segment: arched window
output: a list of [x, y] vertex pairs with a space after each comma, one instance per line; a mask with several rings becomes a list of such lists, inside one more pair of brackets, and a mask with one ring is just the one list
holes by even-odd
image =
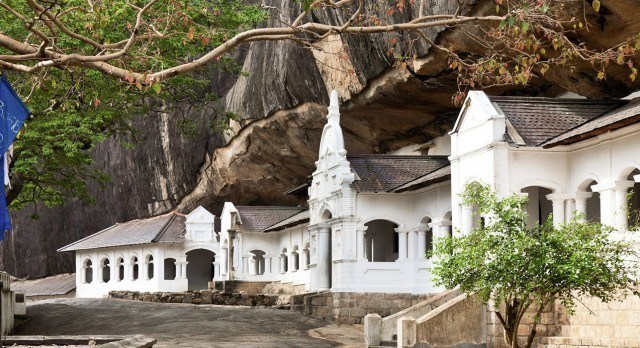
[[101, 279], [103, 283], [108, 283], [110, 280], [111, 274], [110, 266], [110, 262], [108, 258], [103, 258], [101, 262], [100, 267], [102, 275]]
[[265, 252], [261, 250], [251, 250], [250, 253], [250, 259], [249, 270], [251, 275], [263, 275], [265, 271]]
[[153, 257], [150, 253], [149, 255], [147, 255], [145, 259], [146, 271], [146, 279], [153, 279], [154, 275], [154, 268]]
[[118, 277], [118, 281], [120, 281], [124, 280], [124, 275], [125, 271], [124, 260], [121, 256], [117, 259]]
[[83, 264], [84, 283], [88, 283], [86, 284], [92, 283], [93, 279], [93, 275], [92, 262], [90, 259], [86, 259]]
[[174, 280], [176, 277], [176, 259], [172, 258], [165, 258], [164, 261], [164, 280]]
[[369, 262], [393, 262], [397, 260], [399, 256], [399, 250], [400, 248], [398, 234], [395, 230], [398, 226], [398, 225], [390, 221], [378, 219], [380, 220], [373, 220], [365, 224], [367, 228], [365, 236], [365, 254]]
[[138, 274], [139, 270], [138, 259], [135, 255], [131, 259], [131, 281], [132, 279], [134, 281], [138, 279]]

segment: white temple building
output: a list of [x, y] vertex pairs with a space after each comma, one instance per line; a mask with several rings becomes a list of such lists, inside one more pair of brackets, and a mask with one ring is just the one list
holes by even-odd
[[[554, 223], [561, 223], [572, 217], [575, 211], [584, 213], [587, 219], [615, 226], [623, 235], [628, 229], [629, 208], [636, 213], [640, 204], [640, 100], [624, 101], [514, 97], [491, 97], [482, 92], [470, 92], [452, 132], [434, 141], [427, 154], [395, 155], [347, 155], [341, 127], [337, 93], [333, 92], [319, 150], [319, 156], [311, 182], [292, 189], [288, 193], [307, 198], [299, 207], [237, 206], [230, 202], [225, 203], [219, 220], [201, 206], [186, 216], [174, 213], [117, 224], [58, 250], [76, 252], [77, 297], [103, 297], [111, 290], [176, 291], [207, 288], [210, 281], [236, 280], [290, 283], [306, 291], [361, 292], [427, 294], [441, 292], [430, 282], [431, 251], [434, 239], [469, 232], [478, 221], [472, 208], [462, 205], [458, 195], [467, 183], [477, 181], [492, 185], [500, 196], [520, 192], [529, 196], [528, 210], [532, 224], [553, 214]], [[626, 196], [632, 190], [630, 203]]]

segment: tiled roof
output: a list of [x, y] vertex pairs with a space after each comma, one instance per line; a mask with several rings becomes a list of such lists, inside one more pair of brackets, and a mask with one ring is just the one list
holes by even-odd
[[75, 277], [75, 273], [69, 273], [65, 274], [61, 274], [39, 279], [29, 280], [16, 280], [11, 282], [11, 289], [14, 291], [23, 293], [27, 296], [46, 296], [63, 295], [72, 291], [76, 288]]
[[614, 130], [640, 121], [640, 97], [630, 102], [591, 120], [543, 143], [542, 146], [547, 147], [551, 147], [559, 145], [568, 144], [583, 140], [611, 130]]
[[490, 100], [498, 105], [517, 132], [522, 138], [527, 146], [538, 146], [552, 138], [626, 103], [624, 100], [603, 100], [547, 98], [490, 96]]
[[263, 230], [265, 232], [270, 232], [285, 229], [285, 228], [301, 224], [309, 221], [310, 217], [309, 210], [304, 210], [299, 213], [292, 216]]
[[424, 176], [445, 166], [450, 165], [447, 156], [413, 156], [391, 155], [358, 155], [356, 156], [348, 156], [348, 160], [359, 178], [353, 183], [353, 187], [359, 192], [388, 192], [399, 186]]
[[240, 232], [261, 232], [267, 228], [272, 226], [303, 211], [305, 209], [297, 207], [265, 206], [236, 206], [240, 219], [241, 224], [237, 224], [236, 229]]
[[446, 180], [450, 179], [451, 175], [451, 167], [452, 166], [448, 165], [428, 174], [416, 179], [399, 186], [393, 189], [392, 192], [397, 193], [415, 190], [433, 184]]
[[65, 251], [84, 250], [120, 246], [154, 243], [154, 242], [167, 243], [178, 242], [183, 240], [183, 232], [185, 228], [185, 215], [172, 212], [170, 213], [145, 219], [134, 220], [123, 223], [118, 223], [110, 227], [66, 246], [57, 250], [60, 252]]

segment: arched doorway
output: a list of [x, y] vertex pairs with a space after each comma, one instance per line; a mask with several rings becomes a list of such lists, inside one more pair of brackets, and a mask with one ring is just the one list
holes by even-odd
[[203, 249], [196, 249], [186, 253], [187, 268], [188, 288], [190, 290], [199, 290], [208, 289], [208, 283], [212, 280], [215, 275], [215, 271], [213, 262], [215, 262], [215, 253], [209, 250]]

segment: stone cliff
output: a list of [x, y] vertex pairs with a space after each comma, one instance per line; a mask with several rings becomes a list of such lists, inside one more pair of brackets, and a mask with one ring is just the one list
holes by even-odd
[[[422, 143], [447, 132], [458, 113], [451, 103], [451, 96], [457, 90], [455, 78], [448, 69], [445, 57], [424, 45], [418, 46], [419, 58], [413, 64], [414, 76], [403, 66], [394, 67], [385, 53], [392, 47], [388, 35], [336, 37], [328, 37], [321, 45], [323, 50], [308, 50], [288, 42], [256, 42], [239, 48], [237, 56], [249, 76], [211, 76], [213, 88], [224, 98], [228, 110], [236, 112], [241, 118], [227, 134], [216, 134], [208, 125], [217, 115], [200, 113], [188, 116], [199, 126], [196, 136], [187, 136], [178, 131], [176, 115], [166, 114], [141, 115], [135, 119], [135, 127], [140, 131], [138, 144], [132, 149], [125, 148], [116, 138], [105, 141], [94, 150], [95, 165], [109, 174], [113, 181], [104, 189], [92, 187], [98, 203], [91, 205], [74, 200], [62, 207], [51, 209], [39, 206], [12, 213], [14, 228], [0, 246], [0, 267], [15, 276], [35, 278], [57, 273], [74, 271], [74, 259], [71, 253], [59, 254], [56, 249], [115, 223], [155, 215], [175, 209], [186, 212], [201, 204], [217, 215], [223, 202], [229, 200], [239, 204], [295, 204], [295, 200], [282, 194], [286, 189], [302, 183], [313, 170], [330, 90], [337, 89], [342, 99], [342, 121], [347, 149], [352, 154], [385, 152], [405, 145]], [[492, 92], [531, 95], [554, 95], [566, 91], [573, 91], [589, 97], [621, 97], [639, 88], [639, 84], [628, 79], [626, 70], [613, 71], [604, 82], [596, 81], [594, 70], [586, 65], [571, 73], [562, 69], [553, 69], [525, 89], [501, 88]], [[594, 20], [600, 24], [585, 38], [592, 46], [604, 46], [640, 31], [640, 25], [633, 16], [640, 10], [640, 4], [624, 1], [608, 0]], [[427, 33], [435, 41], [453, 43], [459, 51], [480, 54], [479, 48], [455, 30], [440, 31], [433, 29]], [[432, 1], [427, 1], [430, 13], [453, 13], [458, 5], [457, 1]], [[493, 1], [467, 1], [465, 11], [480, 13], [494, 9]], [[294, 0], [270, 2], [292, 17], [296, 15], [299, 6]], [[333, 12], [317, 13], [326, 20], [341, 21]], [[403, 15], [410, 18], [417, 9], [409, 8]], [[30, 220], [35, 209], [40, 220]]]

